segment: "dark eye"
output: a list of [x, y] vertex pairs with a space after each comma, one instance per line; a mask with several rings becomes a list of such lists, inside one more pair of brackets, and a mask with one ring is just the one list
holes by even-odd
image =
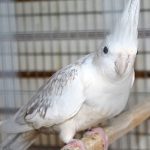
[[105, 46], [103, 50], [103, 51], [106, 55], [108, 52], [108, 48]]
[[138, 55], [140, 53], [137, 51], [136, 55]]

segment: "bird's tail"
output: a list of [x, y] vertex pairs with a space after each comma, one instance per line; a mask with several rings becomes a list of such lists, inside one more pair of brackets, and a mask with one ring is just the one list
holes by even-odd
[[35, 131], [29, 131], [29, 132], [14, 134], [12, 134], [6, 138], [6, 140], [1, 144], [0, 145], [0, 150], [26, 150], [34, 143], [36, 139], [39, 135], [39, 132]]

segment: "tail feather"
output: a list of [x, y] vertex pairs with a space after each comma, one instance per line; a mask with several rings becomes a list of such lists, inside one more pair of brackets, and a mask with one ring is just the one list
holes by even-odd
[[0, 131], [8, 133], [15, 133], [13, 134], [18, 133], [20, 133], [29, 131], [33, 130], [33, 127], [28, 125], [27, 123], [25, 124], [20, 124], [16, 122], [12, 119], [11, 119], [4, 121], [0, 122]]
[[39, 135], [39, 132], [37, 131], [29, 131], [29, 132], [14, 134], [10, 135], [0, 146], [0, 150], [26, 150], [34, 143], [36, 139]]

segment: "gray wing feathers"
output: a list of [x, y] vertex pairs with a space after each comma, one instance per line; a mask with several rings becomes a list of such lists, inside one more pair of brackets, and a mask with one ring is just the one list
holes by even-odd
[[[72, 64], [74, 65], [69, 65], [62, 69], [56, 73], [48, 80], [46, 84], [42, 86], [26, 105], [24, 106], [18, 111], [13, 119], [7, 121], [1, 125], [3, 129], [4, 130], [8, 133], [18, 133], [33, 130], [33, 126], [37, 129], [43, 126], [48, 122], [48, 126], [54, 125], [55, 123], [63, 121], [68, 118], [75, 114], [79, 110], [82, 103], [82, 99], [79, 92], [82, 90], [78, 90], [78, 86], [76, 89], [76, 84], [79, 84], [81, 87], [79, 79], [79, 64]], [[76, 101], [69, 102], [72, 98], [73, 94], [78, 97]], [[48, 113], [49, 111], [48, 115], [51, 119], [46, 120], [47, 111]], [[74, 94], [75, 89], [76, 90], [80, 91], [76, 94]], [[63, 104], [65, 108], [62, 107]], [[77, 82], [79, 81], [79, 83], [75, 83]], [[73, 93], [70, 95], [68, 94]], [[68, 106], [68, 111], [67, 109]]]
[[26, 115], [35, 114], [38, 112], [41, 117], [44, 118], [47, 110], [50, 106], [51, 108], [53, 104], [53, 97], [58, 96], [58, 97], [61, 96], [65, 87], [69, 82], [73, 81], [78, 74], [77, 69], [77, 67], [70, 65], [65, 68], [61, 70], [55, 74], [51, 77], [42, 89], [42, 90], [36, 93], [38, 94], [33, 97], [33, 100], [30, 101], [27, 107], [27, 111]]
[[78, 74], [77, 67], [73, 65], [69, 65], [65, 68], [64, 68], [52, 76], [44, 86], [41, 90], [42, 91], [37, 92], [37, 93], [33, 98], [33, 100], [32, 100], [28, 103], [26, 115], [29, 115], [39, 113], [39, 115], [43, 118], [45, 117], [47, 109], [51, 107], [53, 107], [54, 101], [54, 97], [58, 97], [62, 96], [63, 92], [64, 89], [66, 85], [70, 82], [70, 83], [75, 79]]

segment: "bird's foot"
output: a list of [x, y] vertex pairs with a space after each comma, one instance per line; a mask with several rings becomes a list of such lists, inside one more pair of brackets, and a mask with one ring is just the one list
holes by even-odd
[[86, 132], [85, 135], [93, 135], [98, 134], [102, 139], [103, 140], [104, 150], [108, 150], [108, 147], [109, 143], [108, 145], [109, 141], [108, 143], [108, 138], [103, 129], [99, 127], [100, 128], [96, 128], [92, 129], [91, 130]]
[[77, 139], [74, 139], [66, 145], [64, 146], [62, 150], [69, 150], [73, 149], [80, 150], [86, 150], [84, 145], [82, 141]]

